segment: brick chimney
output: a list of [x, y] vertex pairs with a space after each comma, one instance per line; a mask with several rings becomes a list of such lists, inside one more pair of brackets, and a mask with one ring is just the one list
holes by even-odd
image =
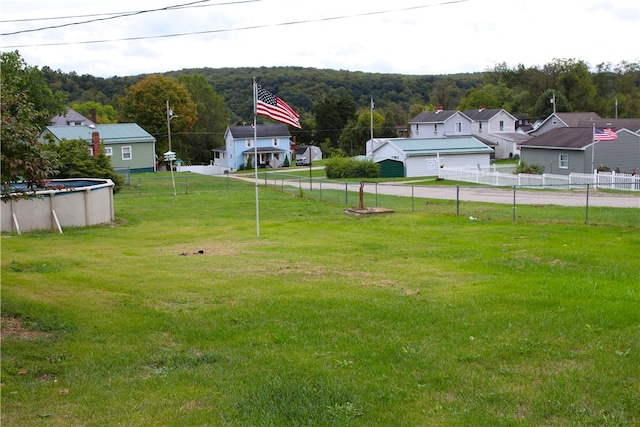
[[91, 120], [94, 124], [97, 124], [97, 115], [96, 110], [95, 108], [90, 110]]
[[438, 105], [437, 107], [436, 105], [436, 111], [443, 111], [443, 107], [442, 105]]
[[92, 132], [92, 144], [93, 156], [97, 158], [100, 152], [100, 143], [99, 132]]

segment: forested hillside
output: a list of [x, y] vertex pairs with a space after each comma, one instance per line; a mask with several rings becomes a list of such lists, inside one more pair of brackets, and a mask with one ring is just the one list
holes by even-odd
[[[371, 96], [375, 103], [375, 135], [387, 136], [396, 125], [404, 125], [421, 111], [441, 106], [445, 109], [503, 108], [511, 113], [528, 115], [532, 121], [546, 117], [552, 112], [551, 97], [555, 97], [557, 111], [593, 111], [604, 117], [640, 117], [640, 64], [631, 62], [616, 64], [599, 64], [593, 69], [584, 61], [572, 59], [558, 59], [539, 67], [496, 65], [493, 69], [475, 73], [448, 75], [410, 75], [371, 73], [296, 67], [230, 68], [183, 69], [162, 74], [177, 80], [187, 77], [203, 78], [225, 102], [230, 123], [250, 123], [253, 118], [252, 79], [284, 100], [300, 114], [303, 129], [291, 131], [302, 142], [325, 144], [325, 149], [338, 149], [350, 154], [348, 148], [355, 141], [366, 137], [362, 124], [369, 112]], [[110, 120], [118, 121], [122, 113], [120, 100], [125, 97], [129, 88], [145, 79], [146, 75], [106, 78], [64, 73], [46, 67], [42, 70], [51, 89], [67, 94], [69, 106], [91, 102], [110, 107]], [[199, 150], [204, 153], [221, 142], [220, 130]]]

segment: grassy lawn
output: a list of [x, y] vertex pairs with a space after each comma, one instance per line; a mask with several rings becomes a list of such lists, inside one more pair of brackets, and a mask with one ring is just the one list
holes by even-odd
[[[317, 425], [384, 426], [538, 426], [543, 425], [632, 426], [640, 423], [640, 224], [629, 220], [629, 210], [606, 209], [606, 221], [588, 226], [555, 219], [583, 215], [583, 209], [545, 207], [545, 216], [525, 217], [515, 224], [507, 214], [485, 215], [482, 222], [451, 214], [449, 202], [424, 204], [419, 211], [400, 210], [393, 214], [358, 217], [343, 214], [343, 206], [270, 189], [260, 189], [260, 238], [256, 237], [255, 186], [230, 178], [190, 177], [189, 191], [174, 198], [164, 175], [147, 188], [132, 186], [115, 196], [116, 224], [81, 229], [2, 236], [2, 408], [0, 421], [6, 426], [159, 426], [304, 426]], [[478, 203], [467, 208], [487, 213], [493, 207]]]

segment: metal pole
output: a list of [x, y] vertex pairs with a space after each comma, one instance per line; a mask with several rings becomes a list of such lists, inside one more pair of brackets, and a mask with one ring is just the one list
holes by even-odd
[[412, 212], [415, 211], [415, 204], [414, 191], [414, 187], [412, 184], [411, 188], [411, 192], [412, 208]]
[[586, 199], [586, 213], [585, 224], [588, 225], [589, 217], [589, 184], [587, 184]]
[[516, 218], [516, 188], [517, 188], [514, 184], [513, 189], [513, 206], [512, 221], [515, 222]]
[[254, 158], [255, 190], [256, 217], [256, 234], [258, 238], [260, 236], [259, 215], [259, 194], [258, 171], [258, 167], [257, 163], [258, 159], [257, 144], [257, 85], [254, 76], [253, 83], [253, 94], [254, 116], [253, 125], [254, 129]]
[[[168, 140], [169, 152], [172, 152], [171, 143], [171, 129], [170, 125], [171, 119], [173, 115], [169, 105], [169, 100], [166, 100], [167, 127], [168, 133]], [[173, 171], [173, 161], [171, 158], [170, 162], [170, 166], [172, 181], [173, 192], [174, 198], [177, 198], [177, 195], [175, 183]]]
[[456, 215], [459, 216], [459, 211], [460, 199], [459, 195], [460, 191], [460, 186], [458, 183], [456, 186]]

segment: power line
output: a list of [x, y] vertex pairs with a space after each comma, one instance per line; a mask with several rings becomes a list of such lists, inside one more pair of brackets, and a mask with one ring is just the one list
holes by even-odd
[[380, 15], [399, 12], [403, 12], [466, 2], [470, 0], [450, 0], [434, 4], [415, 6], [403, 8], [360, 13], [348, 15], [342, 15], [324, 18], [284, 22], [282, 23], [258, 25], [226, 29], [220, 29], [168, 34], [152, 36], [140, 36], [115, 39], [90, 40], [86, 41], [45, 43], [4, 46], [1, 48], [10, 49], [32, 47], [65, 46], [70, 45], [80, 45], [142, 40], [181, 37], [185, 36], [233, 32], [297, 25], [311, 23], [334, 21], [360, 17]]
[[[198, 0], [193, 2], [184, 4], [164, 7], [156, 9], [129, 12], [111, 13], [88, 15], [80, 15], [73, 17], [64, 17], [44, 18], [45, 20], [50, 19], [54, 20], [61, 19], [68, 19], [81, 17], [100, 16], [105, 16], [107, 17], [97, 18], [85, 21], [68, 23], [63, 24], [25, 30], [20, 30], [12, 32], [0, 34], [0, 36], [8, 36], [41, 31], [85, 24], [139, 15], [154, 12], [175, 10], [186, 9], [196, 7], [206, 7], [258, 2], [263, 0], [243, 0], [224, 3], [205, 5], [201, 5], [198, 3], [206, 3], [211, 0]], [[16, 21], [0, 21], [1, 22], [18, 22]]]

